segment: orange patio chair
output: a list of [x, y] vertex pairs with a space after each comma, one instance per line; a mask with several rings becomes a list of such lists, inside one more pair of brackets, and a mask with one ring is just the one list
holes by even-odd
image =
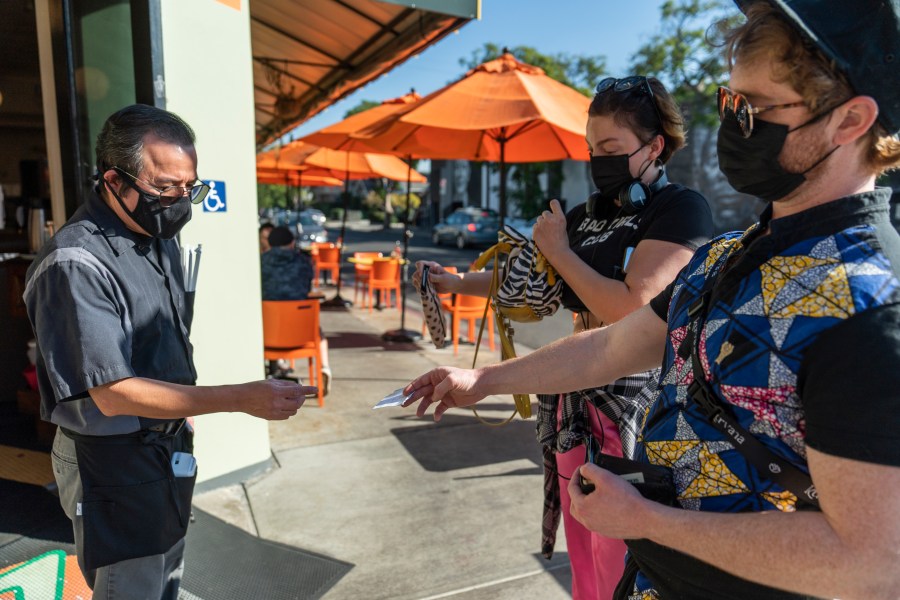
[[391, 300], [390, 293], [392, 289], [395, 293], [398, 305], [400, 300], [400, 265], [399, 260], [392, 258], [375, 258], [373, 262], [369, 280], [368, 293], [369, 311], [371, 314], [373, 307], [373, 295], [375, 291], [382, 292], [382, 301], [385, 307], [391, 308]]
[[318, 300], [303, 300], [299, 301], [263, 301], [264, 358], [268, 360], [287, 359], [291, 361], [291, 367], [293, 371], [295, 359], [308, 358], [309, 383], [318, 387], [317, 399], [320, 407], [324, 405], [324, 384], [322, 374], [322, 358], [320, 350], [321, 337], [320, 332], [320, 308]]
[[[452, 301], [442, 302], [442, 308], [451, 314], [451, 332], [455, 357], [458, 353], [460, 329], [460, 322], [465, 319], [467, 323], [467, 336], [469, 342], [475, 343], [478, 330], [475, 324], [476, 319], [483, 319], [488, 298], [459, 294], [455, 294]], [[493, 310], [487, 309], [487, 316], [488, 321], [485, 326], [489, 341], [489, 347], [491, 351], [495, 351], [494, 327], [494, 317]]]
[[316, 262], [316, 279], [320, 279], [322, 272], [329, 272], [333, 284], [336, 284], [340, 274], [340, 256], [338, 247], [334, 244], [330, 243], [326, 245], [319, 245], [317, 248], [318, 258]]
[[[371, 270], [371, 264], [354, 264], [354, 305], [357, 301], [358, 293], [362, 292], [365, 301], [368, 297], [368, 289]], [[353, 257], [359, 259], [369, 259], [382, 258], [383, 254], [380, 252], [354, 252]]]

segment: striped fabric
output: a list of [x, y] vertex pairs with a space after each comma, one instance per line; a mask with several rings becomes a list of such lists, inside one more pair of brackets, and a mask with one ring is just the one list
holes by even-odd
[[562, 289], [562, 280], [556, 277], [549, 264], [534, 244], [513, 228], [507, 225], [498, 236], [499, 241], [509, 243], [511, 247], [505, 269], [501, 273], [502, 282], [497, 291], [495, 301], [499, 309], [528, 306], [537, 320], [552, 315], [558, 310], [561, 303]]

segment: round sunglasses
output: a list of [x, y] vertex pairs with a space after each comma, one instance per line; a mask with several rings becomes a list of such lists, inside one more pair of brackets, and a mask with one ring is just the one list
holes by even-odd
[[[125, 179], [129, 186], [135, 189], [147, 197], [159, 202], [161, 206], [166, 208], [171, 206], [187, 195], [193, 204], [198, 204], [202, 202], [210, 191], [210, 186], [199, 180], [190, 186], [168, 186], [161, 188], [137, 177], [129, 173], [118, 167], [112, 167], [117, 173]], [[155, 191], [155, 195], [147, 192], [147, 191], [136, 186], [138, 181]]]
[[805, 106], [804, 101], [771, 105], [760, 107], [752, 107], [745, 96], [720, 85], [717, 94], [718, 111], [721, 122], [724, 118], [727, 111], [733, 113], [736, 118], [744, 137], [749, 138], [753, 133], [754, 116], [763, 112], [779, 108], [787, 108]]

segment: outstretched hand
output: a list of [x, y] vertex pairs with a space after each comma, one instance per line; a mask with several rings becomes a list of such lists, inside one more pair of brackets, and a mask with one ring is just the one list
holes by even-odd
[[439, 421], [444, 412], [453, 407], [463, 407], [473, 405], [486, 396], [478, 389], [479, 371], [449, 367], [438, 367], [419, 377], [404, 388], [404, 393], [412, 396], [403, 403], [404, 408], [420, 400], [416, 413], [420, 417], [424, 416], [431, 404], [436, 404], [434, 415], [434, 420]]
[[550, 210], [545, 210], [538, 218], [533, 228], [532, 238], [545, 257], [552, 263], [563, 253], [569, 249], [569, 243], [566, 225], [566, 216], [558, 200], [554, 199], [550, 204]]
[[243, 411], [253, 416], [268, 420], [284, 420], [294, 416], [305, 401], [306, 396], [317, 394], [317, 387], [303, 386], [291, 381], [275, 379], [267, 379], [259, 381], [242, 384], [242, 392]]

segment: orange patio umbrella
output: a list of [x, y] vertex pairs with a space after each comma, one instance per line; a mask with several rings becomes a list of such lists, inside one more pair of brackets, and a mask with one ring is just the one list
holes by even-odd
[[264, 184], [286, 185], [296, 187], [338, 187], [344, 184], [343, 180], [330, 176], [313, 174], [299, 170], [258, 169], [257, 170], [257, 182]]
[[573, 89], [547, 76], [542, 69], [519, 61], [506, 51], [501, 57], [484, 63], [471, 70], [462, 78], [352, 135], [372, 148], [401, 155], [426, 156], [433, 159], [456, 159], [499, 162], [501, 167], [500, 197], [501, 223], [506, 213], [506, 164], [569, 159], [589, 161], [585, 135], [587, 115], [590, 99]]
[[293, 141], [280, 148], [273, 149], [257, 155], [257, 169], [265, 169], [302, 171], [306, 173], [329, 176], [344, 180], [359, 179], [386, 178], [397, 181], [403, 181], [410, 177], [417, 182], [425, 182], [426, 178], [415, 170], [409, 171], [408, 165], [396, 156], [366, 152], [351, 152], [321, 147], [301, 141]]
[[365, 140], [351, 136], [361, 130], [421, 100], [421, 96], [412, 89], [408, 94], [384, 101], [380, 104], [369, 109], [352, 115], [340, 121], [301, 138], [300, 141], [319, 146], [340, 150], [367, 152], [383, 152], [383, 150], [369, 146]]

